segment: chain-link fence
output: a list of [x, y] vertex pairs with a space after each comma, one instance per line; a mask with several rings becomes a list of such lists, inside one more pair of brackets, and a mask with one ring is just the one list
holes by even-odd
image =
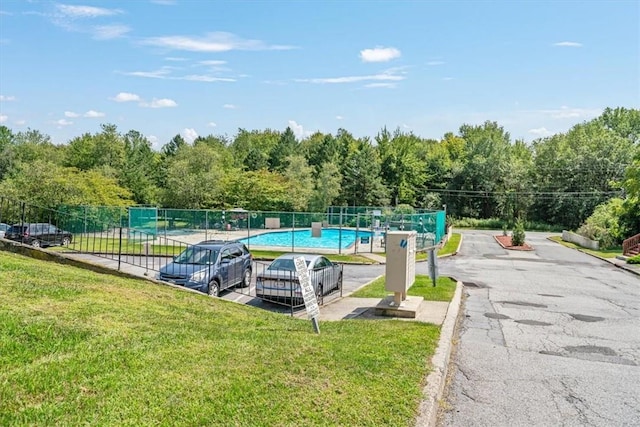
[[397, 212], [390, 208], [351, 207], [341, 212], [331, 209], [324, 213], [279, 212], [273, 211], [250, 211], [242, 209], [218, 210], [195, 210], [142, 208], [136, 207], [129, 210], [129, 228], [162, 237], [192, 242], [214, 239], [240, 240], [251, 248], [297, 252], [301, 250], [322, 253], [335, 253], [342, 254], [370, 252], [385, 252], [385, 235], [387, 231], [413, 230], [418, 233], [418, 250], [438, 244], [445, 235], [445, 211], [423, 211], [409, 214]]
[[389, 208], [355, 207], [343, 207], [341, 211], [331, 208], [324, 213], [257, 211], [250, 211], [242, 209], [211, 210], [162, 209], [145, 206], [136, 206], [128, 208], [97, 206], [62, 206], [59, 210], [46, 209], [1, 197], [0, 202], [0, 222], [12, 223], [27, 222], [56, 224], [60, 228], [74, 234], [88, 236], [120, 229], [125, 230], [125, 237], [134, 239], [142, 236], [152, 244], [161, 246], [164, 242], [182, 242], [186, 244], [193, 244], [206, 240], [239, 240], [251, 249], [287, 252], [306, 252], [332, 254], [385, 253], [386, 232], [400, 230], [413, 230], [417, 232], [417, 249], [421, 250], [439, 243], [445, 235], [445, 224], [446, 216], [444, 211], [425, 211], [409, 214]]

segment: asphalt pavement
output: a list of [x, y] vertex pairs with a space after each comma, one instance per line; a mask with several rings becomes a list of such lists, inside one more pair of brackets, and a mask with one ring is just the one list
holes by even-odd
[[466, 285], [457, 344], [449, 371], [449, 384], [437, 425], [444, 426], [640, 426], [640, 277], [607, 262], [547, 240], [548, 234], [527, 232], [527, 242], [534, 246], [534, 252], [505, 251], [492, 238], [497, 232], [463, 231], [464, 241], [459, 256], [446, 259], [440, 265], [441, 274], [453, 276]]

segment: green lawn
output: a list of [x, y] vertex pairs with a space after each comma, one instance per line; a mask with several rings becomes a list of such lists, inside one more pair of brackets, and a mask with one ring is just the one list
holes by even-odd
[[461, 233], [452, 233], [451, 238], [447, 242], [438, 252], [438, 256], [448, 255], [452, 254], [456, 252], [460, 243], [461, 237]]
[[125, 279], [0, 251], [0, 425], [50, 426], [55, 425], [164, 425], [307, 426], [326, 425], [347, 426], [414, 425], [425, 377], [441, 331], [438, 326], [418, 322], [350, 320], [320, 323], [322, 334], [314, 335], [311, 322], [140, 280]]
[[[456, 287], [457, 282], [451, 278], [442, 276], [437, 279], [435, 288], [429, 276], [423, 275], [416, 275], [415, 282], [408, 291], [407, 294], [411, 296], [422, 296], [425, 300], [434, 301], [451, 301]], [[385, 277], [381, 277], [350, 295], [351, 297], [374, 298], [383, 298], [394, 293], [385, 290]]]
[[[67, 247], [61, 247], [59, 246], [47, 248], [54, 251], [66, 251], [71, 250], [83, 252], [102, 253], [117, 253], [121, 250], [123, 254], [145, 254], [145, 248], [140, 240], [122, 239], [122, 246], [120, 249], [120, 244], [119, 239], [115, 238], [95, 237], [78, 237]], [[186, 244], [178, 245], [164, 245], [150, 244], [148, 250], [150, 255], [167, 256], [176, 256], [188, 246]], [[373, 264], [374, 261], [361, 255], [347, 254], [328, 254], [327, 257], [334, 262], [340, 262], [366, 264]], [[256, 259], [270, 260], [274, 259], [281, 255], [291, 251], [280, 251], [250, 250]]]
[[[449, 255], [455, 253], [458, 247], [461, 237], [461, 233], [452, 233], [452, 236], [443, 247], [438, 250], [438, 256]], [[428, 259], [428, 253], [423, 251], [416, 253], [416, 261], [424, 261]], [[386, 253], [380, 253], [381, 256], [386, 256]]]
[[614, 258], [617, 256], [622, 254], [622, 247], [618, 247], [609, 249], [596, 251], [586, 248], [570, 242], [563, 241], [561, 236], [551, 236], [550, 239], [567, 247], [580, 250], [587, 253], [603, 258]]

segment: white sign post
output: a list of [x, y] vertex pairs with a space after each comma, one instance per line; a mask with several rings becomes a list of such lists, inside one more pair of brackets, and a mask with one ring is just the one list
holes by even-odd
[[315, 332], [319, 334], [320, 333], [318, 321], [319, 309], [314, 288], [311, 282], [311, 280], [304, 257], [296, 257], [294, 260], [294, 264], [296, 269], [302, 292], [303, 298], [308, 316], [309, 319], [311, 319]]

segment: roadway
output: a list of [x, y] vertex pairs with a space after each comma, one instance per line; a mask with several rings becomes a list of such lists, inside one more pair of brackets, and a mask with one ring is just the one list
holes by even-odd
[[456, 349], [451, 360], [449, 385], [439, 420], [439, 426], [607, 426], [640, 425], [640, 281], [638, 277], [606, 262], [547, 240], [545, 233], [527, 233], [527, 242], [534, 246], [534, 252], [518, 252], [502, 249], [492, 237], [500, 232], [464, 231], [460, 255], [441, 262], [441, 273], [465, 282], [465, 298]]

